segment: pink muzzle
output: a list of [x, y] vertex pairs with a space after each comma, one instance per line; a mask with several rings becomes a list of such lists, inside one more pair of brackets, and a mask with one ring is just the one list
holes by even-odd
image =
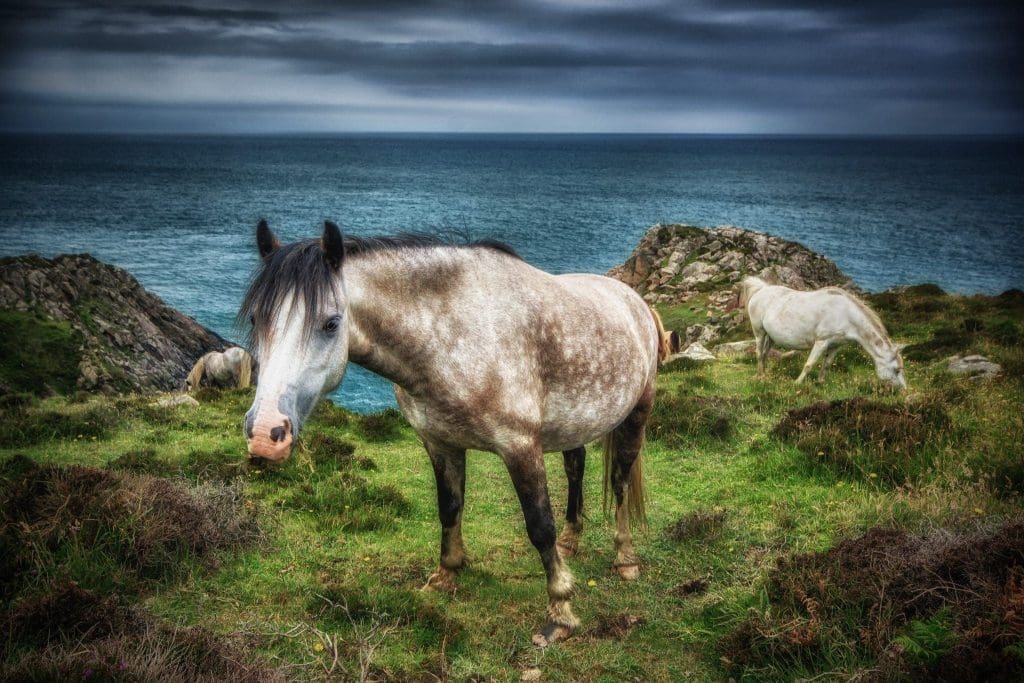
[[261, 411], [255, 418], [252, 429], [252, 435], [248, 439], [248, 451], [251, 458], [262, 458], [274, 462], [283, 460], [290, 455], [293, 443], [292, 424], [288, 417], [275, 409]]

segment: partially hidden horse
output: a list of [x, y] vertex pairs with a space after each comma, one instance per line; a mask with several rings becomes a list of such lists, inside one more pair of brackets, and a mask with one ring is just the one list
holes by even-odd
[[[371, 239], [346, 237], [328, 220], [321, 237], [282, 246], [263, 220], [257, 225], [257, 245], [263, 261], [243, 300], [239, 316], [252, 324], [251, 342], [262, 372], [255, 399], [243, 422], [251, 459], [278, 462], [288, 457], [304, 421], [323, 395], [338, 385], [350, 360], [392, 381], [400, 409], [425, 446], [434, 471], [440, 524], [440, 563], [422, 589], [454, 592], [456, 573], [467, 562], [461, 530], [467, 449], [496, 452], [509, 472], [524, 515], [529, 538], [539, 554], [547, 577], [547, 622], [532, 639], [539, 647], [566, 637], [580, 624], [569, 605], [575, 579], [563, 559], [577, 551], [581, 529], [585, 443], [605, 437], [605, 502], [614, 493], [616, 569], [624, 579], [635, 579], [639, 572], [629, 522], [643, 519], [644, 505], [640, 451], [655, 392], [656, 366], [665, 353], [662, 326], [642, 299], [625, 284], [599, 275], [552, 275], [528, 265], [507, 246], [491, 241], [455, 245], [420, 234]], [[562, 451], [569, 487], [564, 529], [557, 538], [546, 480], [543, 452]]]
[[230, 347], [224, 351], [211, 351], [200, 358], [190, 371], [185, 381], [185, 390], [189, 392], [198, 388], [203, 384], [225, 388], [233, 387], [240, 388], [247, 388], [253, 384], [254, 359], [242, 347]]
[[841, 346], [849, 342], [859, 343], [873, 360], [878, 378], [902, 389], [907, 388], [900, 348], [891, 341], [882, 321], [863, 301], [841, 288], [827, 287], [812, 291], [801, 291], [778, 285], [771, 285], [758, 277], [748, 276], [741, 283], [740, 304], [744, 305], [755, 337], [758, 375], [764, 378], [766, 358], [772, 344], [794, 349], [810, 349], [810, 354], [796, 382], [802, 382], [817, 363], [824, 357], [819, 372], [819, 381], [823, 381], [826, 370]]

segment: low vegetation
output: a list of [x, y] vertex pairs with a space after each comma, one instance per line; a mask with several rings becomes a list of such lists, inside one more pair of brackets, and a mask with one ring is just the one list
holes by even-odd
[[[0, 678], [7, 680], [515, 680], [540, 674], [544, 680], [1018, 680], [1024, 677], [1024, 412], [1023, 294], [958, 298], [924, 285], [870, 297], [897, 341], [908, 343], [908, 394], [896, 394], [880, 386], [865, 355], [856, 347], [842, 351], [826, 384], [793, 385], [803, 355], [771, 359], [767, 381], [756, 381], [753, 358], [676, 362], [662, 369], [644, 464], [650, 493], [649, 528], [636, 537], [643, 572], [636, 583], [624, 584], [611, 571], [613, 523], [600, 513], [600, 452], [592, 446], [584, 481], [588, 514], [578, 555], [569, 561], [579, 584], [573, 607], [584, 623], [573, 638], [543, 651], [530, 646], [530, 634], [543, 620], [544, 582], [507, 474], [493, 454], [469, 454], [464, 532], [471, 561], [454, 596], [418, 592], [437, 562], [439, 533], [432, 470], [419, 442], [395, 411], [361, 417], [325, 402], [313, 413], [291, 460], [262, 470], [246, 464], [240, 420], [252, 397], [248, 391], [199, 391], [199, 407], [156, 408], [151, 397], [54, 396], [12, 383], [0, 400], [0, 611], [6, 615]], [[948, 375], [944, 358], [953, 353], [981, 353], [1004, 366], [1001, 377], [980, 381]], [[567, 495], [560, 456], [547, 460], [550, 492], [558, 515]]]

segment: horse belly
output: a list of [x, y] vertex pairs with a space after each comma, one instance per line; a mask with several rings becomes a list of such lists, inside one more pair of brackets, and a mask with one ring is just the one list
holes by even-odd
[[607, 434], [625, 418], [636, 404], [639, 397], [629, 394], [597, 401], [592, 398], [575, 396], [549, 396], [546, 401], [544, 421], [541, 430], [541, 440], [542, 450], [546, 452], [564, 451], [584, 445]]

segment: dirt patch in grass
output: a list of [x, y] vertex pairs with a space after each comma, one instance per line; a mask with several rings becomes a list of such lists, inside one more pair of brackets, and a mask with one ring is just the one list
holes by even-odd
[[599, 639], [624, 639], [637, 627], [646, 623], [646, 619], [640, 616], [624, 613], [612, 615], [599, 615], [597, 619], [597, 625], [588, 632], [589, 637]]
[[806, 407], [789, 411], [770, 433], [775, 437], [793, 444], [813, 463], [824, 463], [844, 473], [860, 473], [898, 483], [917, 478], [927, 466], [929, 450], [949, 437], [951, 428], [949, 416], [938, 397], [926, 397], [916, 402], [896, 405], [856, 398], [816, 403]]
[[859, 537], [841, 541], [828, 551], [781, 558], [768, 577], [764, 588], [769, 606], [746, 617], [718, 645], [731, 674], [834, 670], [838, 661], [851, 670], [873, 671], [877, 680], [1020, 680], [1024, 675], [1024, 521], [1017, 520], [994, 527], [961, 531], [941, 529], [919, 536], [900, 530], [876, 528]]
[[123, 598], [83, 589], [73, 582], [63, 581], [49, 585], [44, 592], [21, 597], [12, 605], [5, 620], [10, 637], [3, 646], [5, 664], [0, 665], [0, 678], [7, 680], [96, 680], [137, 681], [156, 680], [221, 681], [284, 681], [284, 674], [257, 660], [239, 637], [218, 636], [200, 627], [177, 627], [158, 620], [142, 608], [128, 604]]
[[678, 542], [706, 539], [717, 535], [724, 527], [728, 512], [724, 509], [716, 508], [711, 510], [703, 509], [693, 510], [665, 528], [665, 536], [670, 540]]
[[682, 598], [687, 598], [702, 594], [706, 592], [710, 585], [710, 581], [705, 577], [696, 577], [674, 587], [670, 590], [670, 594]]
[[693, 395], [681, 389], [674, 394], [662, 393], [657, 396], [647, 427], [648, 438], [660, 440], [666, 447], [680, 447], [696, 439], [726, 440], [735, 433], [735, 425], [736, 401], [725, 397]]
[[14, 456], [0, 465], [0, 562], [3, 566], [2, 598], [38, 580], [49, 576], [76, 580], [85, 587], [117, 586], [127, 591], [144, 581], [168, 578], [185, 569], [190, 561], [213, 563], [219, 551], [252, 543], [261, 537], [254, 512], [245, 506], [239, 486], [195, 485], [149, 476], [77, 466], [40, 465], [23, 456]]

